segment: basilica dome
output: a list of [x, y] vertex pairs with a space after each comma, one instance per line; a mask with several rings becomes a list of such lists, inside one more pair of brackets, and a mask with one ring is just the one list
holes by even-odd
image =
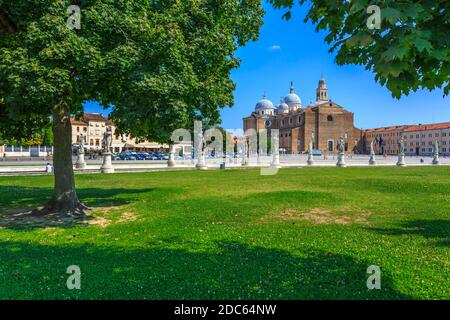
[[295, 89], [293, 83], [291, 83], [290, 94], [288, 95], [284, 98], [284, 102], [288, 105], [290, 110], [295, 110], [302, 107], [302, 103], [300, 97], [295, 93]]
[[283, 98], [280, 102], [280, 104], [277, 109], [277, 111], [279, 114], [284, 113], [288, 113], [289, 111], [289, 105], [285, 103], [284, 99]]
[[272, 102], [266, 98], [265, 94], [262, 99], [256, 104], [255, 111], [258, 111], [268, 109], [275, 109], [275, 108]]

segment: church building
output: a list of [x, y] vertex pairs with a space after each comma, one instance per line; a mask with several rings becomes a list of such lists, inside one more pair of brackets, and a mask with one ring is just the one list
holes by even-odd
[[306, 152], [310, 143], [312, 140], [314, 150], [319, 150], [325, 154], [337, 152], [337, 142], [341, 136], [346, 140], [346, 152], [356, 152], [359, 147], [359, 142], [361, 139], [361, 130], [354, 127], [354, 114], [346, 110], [340, 105], [329, 99], [329, 94], [325, 78], [319, 81], [316, 93], [316, 101], [304, 107], [300, 98], [295, 91], [294, 84], [291, 82], [290, 92], [285, 98], [281, 100], [279, 105], [275, 106], [265, 95], [256, 105], [255, 110], [250, 116], [243, 119], [244, 125], [244, 132], [250, 129], [254, 129], [258, 132], [265, 129], [270, 135], [270, 130], [278, 128], [280, 136], [279, 141], [280, 151], [283, 153], [291, 153], [293, 154]]

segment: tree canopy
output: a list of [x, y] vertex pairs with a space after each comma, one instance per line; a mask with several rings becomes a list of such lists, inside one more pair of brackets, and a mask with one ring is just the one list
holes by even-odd
[[[16, 137], [31, 134], [36, 128], [46, 126], [55, 104], [65, 104], [72, 114], [82, 114], [82, 102], [88, 100], [96, 100], [106, 107], [113, 106], [112, 116], [121, 131], [140, 137], [167, 142], [173, 129], [191, 126], [194, 117], [211, 119], [212, 123], [218, 121], [220, 108], [233, 105], [233, 91], [235, 86], [230, 77], [231, 70], [239, 66], [239, 60], [233, 55], [237, 47], [257, 38], [263, 15], [260, 1], [220, 0], [168, 0], [160, 1], [140, 0], [136, 1], [118, 0], [65, 1], [61, 0], [28, 0], [6, 1], [0, 0], [0, 22], [6, 17], [9, 23], [0, 23], [0, 27], [7, 24], [15, 32], [2, 33], [0, 37], [0, 93], [5, 102], [0, 109], [1, 124], [8, 126], [8, 133]], [[79, 4], [81, 9], [81, 30], [67, 28], [67, 8], [73, 4]]]
[[[363, 65], [366, 69], [376, 73], [375, 79], [389, 89], [394, 97], [398, 98], [420, 88], [432, 90], [438, 88], [443, 89], [444, 95], [448, 95], [450, 91], [450, 2], [446, 0], [350, 0], [298, 0], [299, 5], [311, 5], [304, 22], [312, 21], [315, 25], [317, 31], [324, 30], [328, 32], [325, 40], [330, 46], [330, 51], [336, 53], [336, 61], [339, 65], [350, 64]], [[373, 13], [368, 7], [376, 4], [381, 10], [381, 24], [379, 29], [368, 29], [367, 21]], [[295, 4], [296, 0], [268, 0], [274, 7], [287, 9], [284, 18], [291, 19], [291, 10]]]
[[55, 192], [50, 210], [75, 210], [81, 207], [75, 192], [72, 158], [70, 116], [83, 114], [83, 101], [97, 101], [104, 107], [112, 107], [112, 117], [120, 133], [161, 142], [169, 142], [173, 129], [192, 128], [194, 120], [207, 120], [211, 124], [219, 122], [219, 109], [233, 105], [233, 92], [235, 85], [230, 78], [232, 69], [238, 67], [240, 61], [233, 55], [237, 48], [258, 37], [264, 12], [260, 1], [233, 0], [0, 0], [0, 98], [0, 131], [8, 138], [27, 138], [49, 125], [51, 115], [54, 137]]

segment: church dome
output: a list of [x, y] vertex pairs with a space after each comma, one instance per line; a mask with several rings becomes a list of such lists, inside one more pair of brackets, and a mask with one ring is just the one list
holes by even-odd
[[257, 111], [269, 109], [275, 109], [275, 108], [272, 102], [266, 98], [265, 94], [262, 99], [256, 104], [255, 111]]
[[277, 109], [277, 112], [281, 114], [282, 113], [287, 113], [289, 112], [289, 108], [288, 104], [285, 103], [283, 99], [280, 102], [280, 104]]
[[302, 107], [302, 103], [300, 97], [295, 93], [295, 89], [293, 83], [291, 83], [290, 94], [288, 95], [284, 98], [284, 102], [288, 105], [290, 109], [296, 109]]

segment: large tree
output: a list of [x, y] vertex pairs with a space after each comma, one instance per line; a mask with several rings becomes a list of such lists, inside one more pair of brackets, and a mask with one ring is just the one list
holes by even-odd
[[[15, 138], [25, 138], [48, 125], [51, 117], [53, 126], [55, 187], [52, 199], [43, 212], [82, 212], [84, 207], [77, 197], [73, 172], [70, 116], [83, 114], [83, 101], [96, 100], [105, 107], [113, 107], [112, 117], [120, 132], [129, 133], [135, 137], [167, 142], [173, 129], [191, 126], [195, 119], [208, 119], [212, 122], [218, 122], [220, 108], [233, 105], [233, 91], [235, 86], [230, 77], [231, 70], [240, 64], [234, 53], [239, 46], [257, 38], [264, 14], [260, 1], [231, 0], [48, 0], [0, 0], [0, 98], [0, 133]], [[81, 29], [77, 26], [75, 14], [70, 17], [67, 11], [70, 5], [78, 5], [81, 10]]]
[[[446, 0], [301, 0], [267, 0], [277, 8], [287, 8], [284, 18], [291, 18], [291, 10], [297, 1], [300, 5], [311, 5], [304, 22], [311, 21], [316, 25], [316, 30], [326, 30], [328, 34], [325, 39], [330, 46], [330, 51], [336, 52], [336, 61], [339, 65], [348, 64], [364, 65], [367, 70], [373, 71], [376, 75], [376, 80], [389, 89], [394, 97], [398, 98], [420, 88], [432, 90], [438, 88], [442, 88], [447, 96], [450, 91], [450, 1]], [[377, 28], [368, 28], [367, 20], [377, 13], [372, 5], [377, 5], [381, 12], [381, 25]]]

